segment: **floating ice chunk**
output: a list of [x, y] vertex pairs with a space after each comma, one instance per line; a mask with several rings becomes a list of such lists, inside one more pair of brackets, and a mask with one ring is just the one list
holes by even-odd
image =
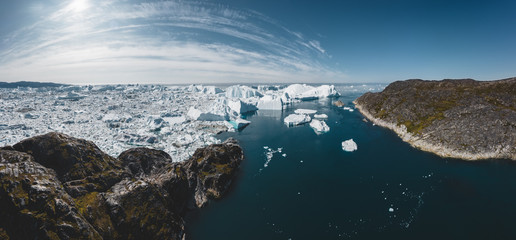
[[297, 114], [315, 114], [317, 111], [318, 110], [304, 109], [296, 109], [294, 112]]
[[388, 211], [390, 212], [394, 212], [394, 209], [393, 208], [389, 208]]
[[268, 110], [282, 110], [283, 108], [283, 102], [281, 98], [271, 95], [267, 95], [259, 99], [257, 106], [259, 108], [257, 109]]
[[315, 119], [314, 119], [309, 123], [310, 127], [312, 127], [317, 134], [325, 133], [330, 131], [330, 129], [328, 125], [323, 121]]
[[310, 116], [303, 114], [290, 114], [290, 115], [284, 118], [284, 123], [288, 126], [294, 126], [310, 122], [311, 120]]
[[244, 128], [251, 123], [250, 121], [239, 118], [235, 120], [232, 120], [228, 121], [234, 129], [239, 130], [243, 129]]
[[283, 155], [282, 153], [282, 157], [286, 157], [288, 155], [284, 153]]
[[315, 113], [314, 118], [322, 119], [326, 119], [329, 117], [325, 114], [316, 114]]
[[263, 95], [257, 90], [247, 86], [235, 85], [227, 88], [226, 89], [226, 97], [231, 98], [243, 98], [258, 97], [262, 97]]
[[358, 149], [357, 144], [352, 140], [354, 139], [348, 139], [350, 140], [343, 141], [342, 144], [342, 148], [344, 151], [351, 152], [356, 151]]
[[255, 111], [258, 109], [255, 105], [245, 102], [244, 102], [239, 99], [235, 99], [237, 100], [229, 100], [228, 103], [228, 107], [232, 110], [240, 114], [249, 112], [254, 111]]

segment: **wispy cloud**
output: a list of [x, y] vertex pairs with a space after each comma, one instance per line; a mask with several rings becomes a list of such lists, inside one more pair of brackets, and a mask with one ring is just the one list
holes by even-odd
[[338, 81], [345, 77], [342, 73], [321, 64], [329, 59], [326, 51], [317, 40], [307, 39], [300, 33], [290, 30], [273, 20], [257, 12], [240, 10], [217, 4], [181, 1], [164, 1], [137, 3], [126, 1], [75, 0], [64, 4], [38, 22], [5, 36], [0, 49], [0, 81], [52, 81], [74, 83], [128, 83], [132, 82], [165, 83], [210, 82], [313, 82]]

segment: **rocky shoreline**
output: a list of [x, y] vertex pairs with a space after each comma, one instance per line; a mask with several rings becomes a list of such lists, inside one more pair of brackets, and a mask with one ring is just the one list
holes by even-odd
[[230, 186], [244, 157], [242, 150], [235, 140], [229, 139], [221, 144], [214, 144], [197, 150], [188, 161], [174, 163], [169, 155], [163, 151], [146, 148], [136, 148], [125, 151], [117, 158], [112, 157], [103, 152], [92, 142], [55, 132], [23, 140], [15, 145], [0, 148], [0, 239], [185, 239], [183, 216], [187, 211], [203, 207], [212, 199], [220, 199]]
[[516, 78], [484, 82], [467, 79], [461, 80], [426, 81], [418, 80], [397, 81], [391, 84], [381, 93], [366, 93], [354, 101], [356, 108], [368, 119], [375, 124], [392, 130], [404, 141], [421, 150], [431, 152], [443, 157], [457, 158], [467, 160], [494, 159], [509, 159], [516, 160]]

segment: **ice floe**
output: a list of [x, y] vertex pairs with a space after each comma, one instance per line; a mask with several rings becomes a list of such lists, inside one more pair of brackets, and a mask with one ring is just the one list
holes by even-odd
[[354, 139], [348, 139], [350, 140], [343, 141], [342, 144], [342, 148], [344, 151], [351, 152], [356, 151], [358, 149], [357, 144], [352, 140]]
[[309, 123], [310, 127], [312, 127], [317, 134], [320, 134], [325, 133], [330, 131], [330, 128], [324, 121], [320, 120], [314, 119]]
[[284, 118], [284, 123], [288, 126], [294, 126], [310, 122], [311, 120], [310, 116], [303, 114], [291, 114]]

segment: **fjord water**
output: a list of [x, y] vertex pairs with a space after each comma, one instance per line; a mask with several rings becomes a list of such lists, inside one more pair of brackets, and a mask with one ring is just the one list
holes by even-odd
[[[205, 208], [189, 214], [187, 218], [187, 236], [192, 240], [211, 239], [448, 239], [515, 239], [516, 232], [516, 165], [509, 161], [496, 160], [473, 162], [444, 158], [412, 148], [390, 131], [366, 122], [358, 111], [351, 112], [332, 106], [331, 99], [297, 103], [282, 111], [259, 111], [247, 119], [253, 122], [241, 132], [220, 134], [220, 139], [235, 137], [244, 149], [246, 158], [241, 167], [240, 173], [228, 194], [221, 200], [213, 202]], [[327, 123], [331, 129], [328, 133], [318, 135], [307, 125], [289, 128], [283, 124], [283, 118], [298, 108], [314, 109], [329, 116]], [[340, 142], [352, 138], [359, 145], [356, 152], [343, 152]], [[339, 98], [349, 106], [363, 92], [341, 91], [344, 95]], [[267, 153], [273, 157], [267, 162]]]

